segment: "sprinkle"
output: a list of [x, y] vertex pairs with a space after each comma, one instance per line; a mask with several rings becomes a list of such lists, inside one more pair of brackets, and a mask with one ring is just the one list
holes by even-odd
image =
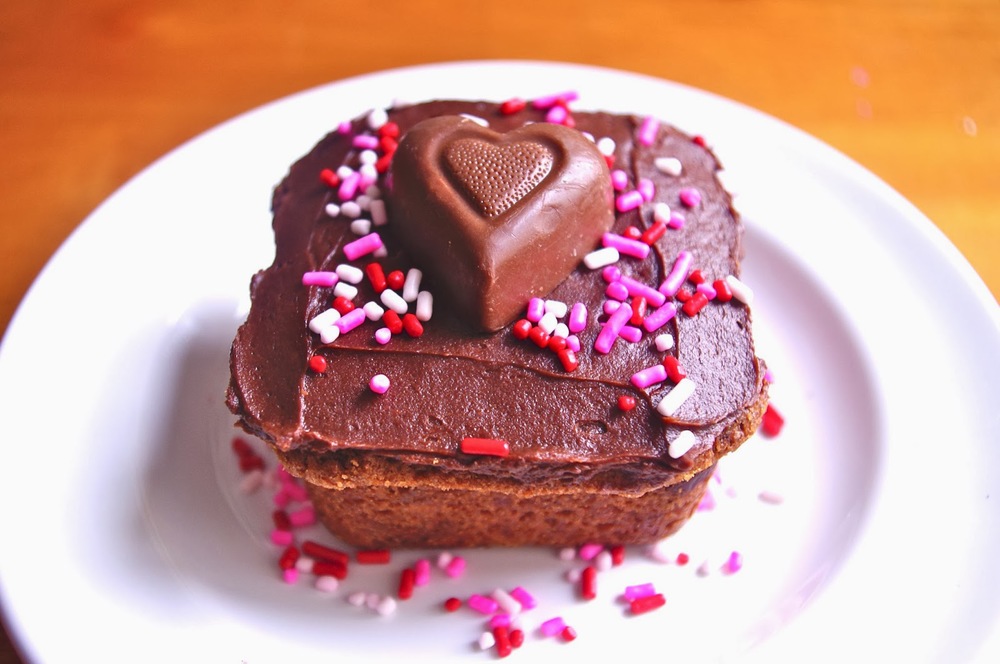
[[748, 306], [752, 304], [754, 295], [751, 289], [734, 275], [728, 275], [724, 280], [731, 290], [733, 297]]
[[404, 283], [402, 289], [402, 296], [405, 301], [412, 302], [416, 300], [420, 290], [420, 285], [423, 274], [421, 270], [417, 268], [412, 268], [407, 271]]
[[779, 505], [784, 502], [784, 498], [782, 495], [772, 491], [765, 490], [758, 493], [758, 499], [766, 504]]
[[633, 385], [639, 389], [645, 389], [666, 380], [667, 378], [667, 371], [663, 364], [658, 363], [633, 374], [630, 379]]
[[482, 127], [489, 127], [489, 122], [481, 117], [466, 113], [463, 113], [459, 115], [465, 119], [470, 121]]
[[617, 212], [626, 212], [636, 209], [642, 205], [644, 198], [642, 194], [637, 190], [632, 190], [621, 193], [617, 196], [615, 202]]
[[697, 285], [696, 290], [698, 292], [704, 294], [706, 298], [710, 301], [716, 299], [717, 295], [716, 289], [710, 284], [706, 281], [701, 283]]
[[595, 599], [597, 595], [597, 569], [589, 565], [583, 569], [580, 580], [580, 593], [582, 598], [589, 600]]
[[564, 642], [571, 642], [577, 638], [577, 632], [573, 627], [569, 626], [565, 626], [560, 632], [560, 636]]
[[325, 575], [316, 577], [314, 584], [314, 587], [318, 590], [325, 593], [331, 593], [336, 591], [339, 586], [339, 581], [336, 577]]
[[607, 550], [603, 550], [598, 553], [594, 560], [595, 566], [599, 572], [609, 571], [614, 565], [611, 552]]
[[622, 284], [626, 287], [628, 295], [635, 297], [641, 297], [645, 299], [649, 305], [656, 307], [661, 306], [666, 300], [666, 295], [654, 288], [648, 285], [629, 277], [623, 275], [618, 282]]
[[341, 331], [336, 323], [321, 330], [319, 333], [321, 343], [328, 345], [334, 343], [339, 338]]
[[289, 513], [289, 520], [293, 526], [299, 528], [314, 525], [316, 522], [315, 508], [311, 505], [305, 505], [299, 509]]
[[637, 139], [640, 144], [646, 146], [650, 146], [654, 143], [660, 124], [658, 119], [652, 116], [646, 116], [643, 120], [638, 130]]
[[[332, 169], [326, 168], [320, 171], [319, 179], [323, 183], [332, 188], [339, 186], [340, 178]], [[338, 212], [329, 215], [331, 216], [337, 216]]]
[[388, 287], [398, 291], [402, 289], [406, 278], [404, 273], [400, 270], [392, 270], [386, 277]]
[[480, 594], [471, 594], [467, 600], [467, 605], [474, 610], [485, 615], [489, 615], [494, 613], [498, 610], [499, 606], [497, 602], [491, 598]]
[[355, 285], [359, 284], [364, 279], [364, 272], [358, 267], [347, 264], [339, 264], [335, 269], [335, 273], [339, 279]]
[[462, 439], [460, 446], [460, 451], [467, 454], [505, 457], [509, 455], [509, 445], [506, 441], [494, 439], [476, 438], [469, 437]]
[[456, 597], [450, 597], [444, 601], [444, 606], [445, 610], [449, 612], [455, 612], [461, 607], [462, 603], [460, 599]]
[[523, 340], [527, 339], [533, 326], [531, 322], [527, 318], [521, 319], [512, 325], [511, 332], [514, 337], [519, 340]]
[[536, 108], [544, 110], [558, 104], [566, 104], [578, 99], [578, 93], [575, 91], [568, 91], [560, 93], [536, 98], [531, 104]]
[[411, 337], [416, 338], [421, 336], [424, 332], [424, 328], [421, 322], [414, 313], [405, 313], [402, 319], [403, 330]]
[[426, 559], [419, 559], [414, 564], [414, 582], [416, 586], [426, 586], [430, 581], [430, 562]]
[[385, 109], [379, 108], [374, 108], [369, 113], [366, 119], [368, 127], [373, 130], [378, 130], [388, 122], [388, 115]]
[[362, 213], [362, 210], [359, 204], [355, 201], [346, 201], [339, 207], [342, 215], [351, 219], [356, 219], [360, 217]]
[[291, 585], [296, 583], [299, 577], [299, 573], [297, 569], [293, 568], [291, 569], [287, 569], [282, 572], [283, 579], [287, 584]]
[[281, 546], [291, 545], [294, 540], [294, 535], [288, 530], [273, 529], [270, 534], [271, 543]]
[[650, 596], [637, 598], [631, 601], [629, 608], [631, 614], [636, 615], [642, 614], [656, 609], [665, 605], [666, 601], [662, 594], [658, 593]]
[[655, 349], [660, 352], [664, 352], [673, 348], [674, 342], [672, 335], [665, 333], [656, 336], [654, 340]]
[[639, 240], [648, 245], [651, 245], [655, 243], [665, 234], [668, 227], [667, 221], [657, 220], [654, 212], [654, 224], [649, 227], [640, 235]]
[[784, 418], [776, 408], [770, 403], [768, 403], [761, 423], [761, 432], [768, 437], [775, 437], [780, 433], [784, 425]]
[[466, 568], [466, 560], [460, 556], [454, 556], [445, 564], [444, 569], [445, 574], [451, 578], [458, 578], [462, 576]]
[[647, 314], [643, 321], [643, 328], [648, 332], [653, 332], [659, 329], [676, 315], [676, 305], [672, 302], [667, 302], [662, 306]]
[[513, 115], [523, 110], [527, 104], [523, 99], [517, 98], [513, 98], [501, 103], [500, 110], [501, 114], [506, 115]]
[[385, 225], [387, 223], [388, 219], [384, 201], [380, 199], [374, 199], [370, 205], [369, 212], [372, 218], [372, 224], [377, 227]]
[[618, 250], [620, 254], [628, 255], [636, 258], [643, 259], [647, 257], [651, 247], [642, 242], [635, 240], [616, 234], [608, 232], [603, 234], [602, 239], [602, 245], [605, 247], [612, 247]]
[[415, 314], [418, 320], [425, 322], [431, 320], [433, 313], [433, 295], [428, 291], [420, 291], [417, 295], [415, 309]]
[[558, 322], [557, 317], [551, 312], [546, 312], [537, 323], [538, 327], [548, 334], [552, 334]]
[[681, 406], [693, 393], [696, 387], [694, 382], [690, 379], [684, 378], [673, 387], [661, 400], [655, 409], [662, 415], [668, 417], [674, 415]]
[[545, 120], [546, 122], [556, 124], [561, 124], [565, 123], [569, 116], [568, 110], [565, 106], [556, 104], [550, 107], [546, 115]]
[[319, 314], [311, 319], [308, 324], [309, 329], [314, 333], [319, 334], [325, 329], [335, 324], [341, 316], [340, 312], [335, 309], [331, 308]]
[[391, 558], [391, 554], [389, 550], [385, 549], [369, 549], [365, 550], [360, 550], [355, 553], [355, 559], [360, 564], [388, 564]]
[[415, 585], [415, 571], [411, 568], [405, 568], [401, 571], [397, 591], [397, 597], [402, 600], [406, 600], [412, 598]]
[[533, 323], [538, 323], [541, 319], [545, 312], [544, 300], [540, 298], [534, 297], [529, 300], [527, 308], [526, 319]]
[[497, 602], [500, 609], [509, 615], [517, 615], [522, 609], [522, 605], [510, 594], [500, 588], [496, 588], [490, 596]]
[[687, 316], [693, 317], [705, 307], [709, 301], [708, 295], [698, 289], [690, 299], [683, 304], [682, 309]]
[[627, 286], [619, 280], [608, 284], [605, 290], [605, 295], [609, 298], [620, 301], [628, 299], [629, 293]]
[[335, 272], [323, 271], [311, 271], [303, 273], [302, 280], [302, 285], [309, 286], [332, 287], [338, 282], [338, 276]]
[[626, 587], [623, 595], [628, 601], [657, 594], [653, 583], [647, 583], [628, 586]]
[[615, 265], [607, 265], [602, 271], [602, 279], [607, 283], [611, 283], [620, 280], [622, 273], [620, 269]]
[[564, 302], [557, 300], [545, 300], [544, 304], [545, 312], [553, 315], [558, 319], [565, 317], [568, 312], [568, 305]]
[[580, 559], [586, 561], [590, 561], [604, 548], [602, 544], [596, 543], [586, 543], [581, 546], [577, 554]]
[[562, 617], [558, 616], [543, 621], [539, 628], [542, 634], [549, 637], [558, 635], [563, 631], [566, 626]]
[[724, 574], [733, 574], [741, 570], [743, 566], [743, 556], [737, 551], [733, 551], [730, 555], [723, 567]]
[[581, 302], [576, 302], [570, 310], [568, 328], [569, 332], [573, 333], [577, 333], [582, 331], [586, 328], [588, 315], [587, 307]]
[[378, 233], [373, 232], [344, 245], [343, 249], [346, 257], [352, 261], [363, 256], [371, 253], [384, 246]]
[[365, 266], [364, 271], [376, 293], [382, 293], [387, 287], [387, 280], [382, 265], [377, 262], [371, 262]]
[[687, 372], [676, 356], [669, 355], [663, 358], [662, 363], [667, 372], [667, 376], [673, 383], [678, 383], [687, 376]]
[[408, 308], [408, 303], [404, 300], [400, 294], [393, 290], [386, 288], [381, 292], [380, 297], [381, 302], [389, 309], [400, 315], [406, 314]]
[[723, 279], [719, 279], [714, 281], [712, 285], [716, 293], [716, 299], [718, 302], [725, 303], [729, 302], [733, 298], [733, 293], [728, 283]]
[[377, 374], [372, 377], [369, 383], [369, 387], [371, 391], [377, 394], [383, 394], [387, 392], [390, 386], [390, 380], [383, 374]]
[[388, 616], [394, 614], [397, 608], [397, 604], [394, 598], [386, 596], [379, 601], [374, 608], [377, 613], [382, 616]]
[[335, 309], [343, 315], [355, 309], [356, 308], [353, 302], [342, 295], [339, 295], [334, 298], [332, 305], [334, 309]]
[[362, 308], [365, 313], [368, 320], [373, 321], [381, 320], [386, 310], [375, 301], [369, 301], [364, 304]]
[[680, 200], [686, 207], [691, 208], [697, 207], [701, 202], [702, 199], [701, 194], [697, 189], [690, 187], [685, 187], [680, 190], [678, 194]]
[[483, 651], [488, 650], [495, 645], [495, 639], [491, 631], [483, 632], [477, 642], [478, 647]]
[[623, 169], [614, 169], [610, 174], [612, 187], [616, 191], [621, 192], [625, 190], [628, 184], [628, 175]]
[[386, 328], [388, 328], [392, 334], [401, 334], [403, 330], [402, 318], [394, 311], [390, 309], [385, 312], [382, 320]]
[[579, 366], [579, 362], [575, 352], [568, 347], [558, 350], [557, 355], [558, 358], [565, 371], [570, 373], [576, 370]]
[[652, 200], [655, 194], [655, 186], [651, 179], [645, 178], [641, 178], [637, 183], [636, 187], [642, 198], [642, 202], [648, 202]]
[[[508, 628], [501, 626], [493, 628], [492, 632], [495, 643], [497, 655], [502, 658], [508, 656], [512, 651], [512, 646], [510, 642]], [[561, 107], [553, 107], [557, 108]]]
[[531, 610], [537, 606], [537, 599], [522, 587], [519, 586], [510, 591], [510, 595], [518, 601], [522, 608], [522, 610]]
[[331, 202], [325, 205], [324, 210], [326, 214], [330, 217], [334, 218], [340, 215], [340, 206], [335, 203]]
[[675, 157], [659, 157], [654, 160], [655, 167], [662, 173], [673, 176], [679, 176], [682, 172], [682, 163]]
[[687, 277], [693, 258], [693, 254], [688, 251], [680, 251], [670, 272], [667, 277], [658, 289], [664, 295], [670, 297], [675, 295]]
[[670, 457], [676, 459], [681, 457], [689, 451], [697, 442], [695, 435], [689, 430], [683, 430], [668, 444], [668, 453]]
[[327, 360], [322, 356], [318, 355], [314, 355], [309, 359], [308, 366], [314, 372], [320, 374], [325, 373], [327, 366]]
[[360, 326], [367, 318], [363, 309], [356, 308], [344, 315], [333, 324], [340, 332], [340, 334], [345, 334]]
[[[491, 616], [488, 623], [491, 629], [498, 626], [509, 627], [513, 624], [513, 616], [507, 613], [498, 613]], [[501, 605], [499, 610], [504, 610]]]
[[349, 561], [349, 556], [344, 552], [327, 546], [311, 540], [305, 540], [302, 544], [302, 552], [308, 556], [328, 562], [332, 562], [346, 566]]
[[620, 254], [617, 248], [611, 247], [603, 247], [603, 248], [595, 250], [585, 255], [583, 260], [584, 264], [587, 268], [592, 270], [608, 266], [620, 260]]
[[338, 199], [343, 202], [352, 199], [357, 193], [361, 179], [360, 173], [356, 172], [350, 172], [347, 176], [342, 179], [338, 188]]
[[600, 331], [594, 344], [594, 349], [603, 354], [609, 353], [622, 328], [632, 315], [631, 307], [624, 302], [610, 317]]
[[336, 285], [333, 292], [336, 297], [341, 297], [350, 300], [357, 296], [358, 292], [358, 288], [344, 281], [340, 281]]

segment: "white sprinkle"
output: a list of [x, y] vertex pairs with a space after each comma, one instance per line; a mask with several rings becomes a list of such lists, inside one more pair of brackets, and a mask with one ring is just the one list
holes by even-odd
[[380, 320], [383, 316], [385, 311], [384, 308], [374, 301], [369, 301], [364, 304], [363, 309], [367, 318], [372, 321]]
[[689, 430], [683, 430], [678, 434], [676, 438], [669, 443], [668, 449], [668, 453], [671, 458], [680, 458], [692, 448], [697, 442], [696, 436]]
[[375, 164], [379, 158], [377, 154], [374, 150], [368, 149], [364, 149], [359, 154], [359, 160], [361, 164]]
[[370, 129], [376, 130], [383, 126], [388, 120], [388, 115], [385, 109], [380, 108], [376, 108], [371, 110], [367, 117], [367, 123]]
[[519, 602], [503, 589], [497, 587], [491, 595], [492, 599], [496, 601], [502, 611], [513, 616], [521, 612], [523, 608]]
[[550, 312], [546, 312], [538, 322], [537, 326], [543, 330], [547, 334], [552, 334], [558, 322], [556, 316]]
[[380, 295], [380, 299], [383, 304], [390, 309], [401, 315], [405, 314], [408, 309], [408, 303], [395, 291], [386, 287]]
[[355, 198], [355, 201], [362, 210], [368, 210], [372, 201], [372, 197], [366, 194], [361, 194]]
[[416, 300], [419, 293], [419, 289], [422, 278], [422, 271], [417, 268], [412, 268], [407, 271], [402, 290], [402, 296], [405, 301], [412, 302]]
[[351, 300], [358, 295], [358, 288], [345, 281], [339, 281], [334, 288], [333, 293], [335, 297], [344, 297]]
[[346, 165], [342, 165], [337, 169], [336, 173], [339, 179], [343, 180], [351, 176], [355, 173], [354, 169]]
[[653, 216], [654, 221], [659, 223], [668, 224], [671, 219], [671, 211], [669, 205], [663, 202], [659, 202], [654, 205]]
[[667, 540], [661, 540], [651, 547], [648, 552], [648, 556], [653, 560], [660, 563], [671, 563], [675, 558], [669, 549], [669, 545], [667, 544]]
[[679, 176], [682, 172], [682, 165], [679, 159], [672, 157], [660, 157], [654, 160], [655, 167], [666, 175]]
[[336, 217], [340, 215], [340, 206], [335, 203], [328, 203], [325, 207], [325, 212], [328, 216], [332, 217]]
[[378, 606], [382, 599], [382, 597], [376, 593], [366, 593], [365, 598], [365, 605], [372, 610], [376, 610]]
[[374, 226], [378, 227], [386, 224], [388, 220], [384, 201], [379, 198], [371, 200], [370, 208], [370, 212]]
[[376, 181], [378, 177], [378, 171], [373, 163], [365, 163], [360, 166], [358, 170], [365, 185]]
[[326, 328], [334, 325], [341, 316], [340, 312], [335, 309], [331, 308], [319, 314], [311, 319], [308, 324], [309, 329], [313, 332], [319, 334]]
[[336, 591], [339, 585], [339, 581], [335, 576], [323, 575], [316, 578], [315, 583], [315, 588], [321, 592], [330, 593]]
[[320, 339], [323, 344], [331, 344], [339, 338], [340, 334], [340, 328], [335, 325], [325, 328], [319, 333]]
[[754, 293], [749, 287], [733, 275], [728, 275], [724, 278], [732, 291], [734, 297], [748, 306], [751, 305], [754, 298]]
[[553, 313], [556, 318], [562, 318], [566, 316], [568, 311], [568, 307], [566, 303], [558, 300], [546, 300], [544, 306], [544, 311]]
[[308, 574], [312, 572], [314, 561], [312, 558], [306, 556], [302, 556], [298, 558], [295, 564], [296, 569], [304, 574]]
[[778, 505], [784, 503], [784, 498], [782, 495], [772, 491], [764, 490], [759, 493], [758, 497], [761, 501], [769, 504]]
[[477, 642], [479, 648], [484, 651], [488, 650], [494, 647], [495, 641], [493, 634], [489, 631], [484, 631], [480, 636]]
[[388, 251], [384, 244], [373, 251], [372, 254], [373, 257], [383, 258], [388, 255]]
[[347, 602], [352, 605], [356, 607], [361, 607], [365, 605], [367, 600], [367, 594], [362, 591], [357, 591], [352, 593], [347, 596]]
[[460, 116], [475, 123], [483, 127], [489, 127], [489, 122], [483, 118], [475, 115], [462, 113]]
[[683, 378], [662, 398], [656, 408], [659, 413], [664, 416], [670, 416], [674, 415], [684, 402], [691, 396], [695, 389], [696, 385], [690, 378]]
[[656, 336], [654, 341], [656, 349], [660, 352], [664, 352], [673, 348], [674, 342], [672, 335], [665, 333]]
[[613, 155], [616, 148], [616, 143], [611, 137], [603, 137], [596, 141], [596, 147], [600, 153], [605, 156], [609, 156]]
[[381, 197], [381, 191], [377, 184], [370, 184], [365, 190], [364, 194], [372, 200], [377, 199]]
[[447, 568], [452, 561], [454, 557], [450, 552], [445, 551], [440, 553], [437, 557], [436, 564], [438, 568], [443, 569]]
[[351, 284], [358, 284], [364, 279], [364, 273], [362, 269], [356, 266], [345, 264], [336, 265], [335, 271], [340, 280], [345, 281]]
[[572, 568], [566, 572], [566, 580], [572, 583], [576, 583], [580, 581], [582, 575], [582, 571], [577, 568]]
[[418, 319], [423, 322], [429, 321], [433, 314], [433, 295], [428, 291], [420, 291], [417, 296], [415, 308], [415, 314]]
[[361, 216], [362, 211], [360, 205], [355, 201], [346, 201], [341, 206], [341, 214], [351, 219], [355, 219]]
[[372, 221], [361, 217], [360, 219], [356, 219], [351, 222], [350, 227], [351, 232], [358, 236], [363, 236], [367, 235], [371, 232], [372, 226]]
[[613, 247], [604, 247], [586, 254], [583, 259], [585, 266], [592, 270], [610, 265], [618, 261], [620, 257], [619, 251]]
[[594, 560], [595, 566], [598, 571], [607, 571], [611, 569], [613, 565], [613, 559], [609, 550], [603, 550], [596, 555]]
[[576, 555], [576, 550], [573, 548], [564, 548], [559, 551], [558, 555], [560, 560], [565, 561], [570, 561], [575, 559]]
[[239, 489], [241, 493], [249, 495], [256, 492], [263, 486], [264, 480], [264, 474], [260, 469], [255, 469], [245, 474], [239, 484]]
[[561, 322], [556, 325], [551, 334], [552, 336], [559, 337], [564, 339], [568, 339], [570, 332], [568, 326], [564, 323]]

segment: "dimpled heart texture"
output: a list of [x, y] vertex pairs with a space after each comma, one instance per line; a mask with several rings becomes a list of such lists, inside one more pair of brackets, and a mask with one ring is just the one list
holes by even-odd
[[472, 327], [495, 332], [522, 314], [529, 299], [547, 295], [579, 265], [583, 256], [598, 245], [601, 235], [613, 225], [612, 192], [607, 164], [592, 142], [575, 129], [547, 123], [528, 124], [501, 134], [459, 115], [428, 119], [411, 128], [403, 137], [393, 159], [388, 200], [395, 218], [392, 231], [420, 267], [435, 279], [435, 291], [450, 300], [459, 316]]

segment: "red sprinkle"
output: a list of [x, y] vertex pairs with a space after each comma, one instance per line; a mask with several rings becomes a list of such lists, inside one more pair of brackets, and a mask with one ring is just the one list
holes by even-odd
[[356, 561], [360, 564], [389, 564], [391, 555], [389, 549], [369, 549], [356, 552]]
[[502, 658], [511, 654], [512, 646], [509, 636], [508, 628], [503, 626], [498, 626], [492, 629], [495, 642], [495, 645], [498, 656]]
[[631, 325], [638, 326], [642, 325], [648, 309], [648, 303], [646, 298], [641, 296], [632, 297], [631, 304], [633, 314], [629, 322]]
[[635, 226], [630, 224], [625, 230], [623, 234], [627, 238], [635, 240], [639, 240], [642, 236], [642, 231]]
[[389, 121], [380, 126], [377, 132], [380, 138], [398, 138], [400, 134], [400, 128], [396, 122]]
[[588, 566], [582, 570], [580, 581], [580, 591], [582, 598], [590, 600], [596, 598], [597, 592], [597, 581], [596, 583], [597, 572], [596, 568], [592, 566]]
[[689, 282], [695, 285], [699, 285], [704, 283], [705, 279], [703, 275], [699, 269], [694, 269], [689, 273], [688, 278]]
[[682, 309], [687, 316], [692, 317], [696, 315], [703, 308], [709, 303], [708, 297], [705, 293], [698, 291], [687, 301], [683, 304]]
[[387, 153], [379, 157], [375, 163], [376, 171], [381, 174], [386, 172], [391, 164], [393, 153]]
[[398, 147], [398, 142], [395, 137], [384, 136], [379, 139], [379, 147], [385, 156], [392, 156]]
[[287, 570], [295, 567], [300, 555], [298, 548], [293, 545], [289, 545], [283, 552], [278, 561], [279, 567], [283, 570]]
[[459, 598], [455, 597], [449, 597], [444, 603], [444, 607], [446, 611], [450, 612], [454, 612], [458, 610], [462, 606], [462, 602]]
[[501, 114], [506, 115], [513, 115], [523, 110], [526, 106], [526, 101], [519, 98], [513, 98], [501, 103], [500, 110]]
[[619, 566], [624, 562], [626, 549], [621, 545], [615, 545], [610, 548], [610, 552], [613, 566]]
[[355, 309], [355, 306], [353, 302], [344, 296], [336, 296], [332, 302], [332, 307], [342, 315], [343, 315]]
[[564, 347], [556, 353], [565, 371], [572, 372], [576, 370], [579, 365], [579, 361], [574, 351], [568, 347]]
[[366, 265], [365, 270], [367, 276], [373, 287], [377, 293], [381, 293], [387, 286], [387, 282], [382, 265], [376, 262], [373, 262]]
[[331, 169], [327, 168], [320, 171], [320, 177], [321, 182], [332, 188], [338, 187], [340, 183], [340, 180], [336, 173]]
[[686, 288], [682, 288], [675, 294], [675, 298], [680, 302], [685, 303], [691, 299], [692, 295], [692, 291]]
[[538, 326], [534, 326], [530, 331], [528, 337], [540, 348], [546, 348], [549, 341], [550, 335]]
[[400, 270], [393, 270], [386, 276], [387, 285], [394, 290], [398, 290], [403, 287], [405, 280], [405, 274]]
[[286, 511], [279, 509], [272, 512], [272, 520], [274, 525], [277, 530], [286, 531], [290, 531], [292, 528], [292, 523]]
[[651, 245], [653, 244], [664, 235], [667, 229], [667, 224], [664, 222], [656, 222], [643, 232], [639, 239], [647, 245]]
[[565, 626], [560, 635], [564, 642], [571, 642], [577, 638], [577, 633], [575, 629], [570, 626]]
[[382, 320], [386, 327], [394, 334], [400, 334], [403, 330], [403, 325], [402, 320], [396, 312], [392, 309], [388, 309], [384, 312]]
[[311, 540], [306, 540], [301, 544], [303, 553], [315, 559], [336, 563], [346, 566], [349, 561], [349, 555], [342, 551], [328, 547]]
[[642, 614], [663, 606], [666, 602], [665, 597], [660, 593], [637, 598], [630, 601], [630, 612], [635, 615]]
[[512, 333], [515, 338], [519, 340], [523, 340], [527, 339], [533, 326], [529, 320], [525, 319], [521, 319], [512, 325]]
[[313, 372], [321, 374], [325, 372], [327, 368], [327, 361], [322, 355], [314, 355], [309, 359], [308, 366]]
[[688, 375], [686, 371], [675, 356], [668, 355], [663, 359], [662, 363], [666, 369], [668, 377], [672, 382], [677, 383]]
[[509, 638], [511, 645], [515, 648], [519, 648], [523, 645], [524, 641], [524, 634], [523, 630], [515, 628], [509, 631]]
[[568, 347], [568, 343], [564, 337], [553, 335], [551, 335], [547, 347], [548, 349], [558, 353], [560, 351]]
[[676, 563], [681, 566], [686, 565], [690, 559], [688, 554], [682, 552], [677, 555], [676, 559]]
[[781, 431], [784, 425], [784, 417], [775, 409], [771, 403], [768, 403], [761, 424], [761, 430], [763, 434], [769, 437], [777, 436]]
[[239, 463], [240, 470], [245, 473], [254, 470], [263, 470], [265, 466], [263, 458], [255, 454], [241, 457], [240, 456]]
[[604, 158], [609, 169], [613, 169], [615, 162], [615, 155], [604, 155]]
[[346, 578], [348, 569], [346, 565], [335, 562], [323, 560], [317, 560], [313, 562], [312, 573], [317, 576], [330, 576], [342, 580]]
[[715, 299], [722, 303], [726, 303], [732, 300], [733, 294], [729, 285], [724, 279], [720, 279], [713, 282], [712, 286], [716, 292], [716, 297]]
[[618, 408], [622, 411], [626, 412], [630, 411], [634, 409], [636, 405], [636, 399], [631, 395], [620, 395], [617, 400]]
[[233, 437], [231, 444], [232, 448], [237, 455], [241, 457], [256, 455], [256, 453], [247, 441], [239, 437]]
[[401, 571], [398, 589], [398, 595], [399, 599], [404, 600], [411, 599], [415, 585], [415, 571], [411, 568], [406, 568]]
[[467, 454], [482, 455], [504, 457], [509, 456], [509, 446], [506, 441], [494, 439], [474, 438], [463, 438], [460, 444], [460, 451]]
[[408, 335], [415, 338], [421, 336], [424, 332], [424, 326], [414, 313], [405, 313], [402, 319], [402, 326]]
[[696, 135], [692, 138], [692, 142], [701, 147], [706, 147], [706, 140], [700, 135]]

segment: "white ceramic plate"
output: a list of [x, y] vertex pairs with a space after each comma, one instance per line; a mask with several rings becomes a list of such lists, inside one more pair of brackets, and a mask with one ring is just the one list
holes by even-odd
[[[801, 661], [820, 653], [825, 661], [965, 661], [973, 658], [999, 624], [1000, 489], [1000, 325], [996, 303], [965, 261], [926, 218], [878, 179], [827, 146], [767, 116], [704, 92], [628, 73], [559, 64], [492, 62], [437, 65], [364, 76], [299, 94], [238, 117], [182, 146], [144, 171], [97, 209], [60, 249], [31, 289], [6, 335], [0, 356], [0, 399], [8, 425], [0, 490], [2, 591], [8, 626], [31, 659], [54, 664], [96, 655], [107, 661], [307, 662], [312, 661], [475, 661], [493, 657], [474, 648], [483, 621], [468, 610], [448, 615], [439, 608], [444, 598], [523, 585], [541, 604], [521, 619], [529, 639], [515, 655], [519, 661], [661, 652], [675, 661], [712, 660]], [[774, 403], [788, 418], [780, 438], [753, 440], [723, 466], [716, 510], [701, 513], [670, 545], [692, 557], [688, 566], [656, 563], [632, 550], [627, 563], [601, 575], [598, 600], [579, 601], [562, 574], [580, 563], [560, 562], [551, 551], [468, 551], [469, 571], [458, 581], [439, 575], [388, 618], [346, 603], [351, 590], [391, 593], [398, 570], [417, 555], [398, 553], [388, 568], [357, 569], [333, 596], [278, 580], [265, 495], [243, 496], [230, 444], [233, 420], [223, 406], [229, 341], [246, 307], [249, 276], [272, 259], [268, 196], [289, 165], [337, 122], [398, 99], [529, 97], [579, 90], [577, 108], [650, 113], [707, 138], [719, 154], [748, 226], [745, 279], [756, 291], [755, 317], [760, 349], [775, 371]], [[629, 618], [617, 598], [626, 584], [653, 581], [669, 602], [655, 613]], [[557, 614], [578, 630], [571, 644], [539, 637], [533, 628]], [[717, 569], [733, 549], [743, 553], [744, 569], [728, 576]], [[762, 489], [785, 497], [779, 506], [756, 500]], [[703, 562], [712, 570], [706, 578], [694, 572]]]

